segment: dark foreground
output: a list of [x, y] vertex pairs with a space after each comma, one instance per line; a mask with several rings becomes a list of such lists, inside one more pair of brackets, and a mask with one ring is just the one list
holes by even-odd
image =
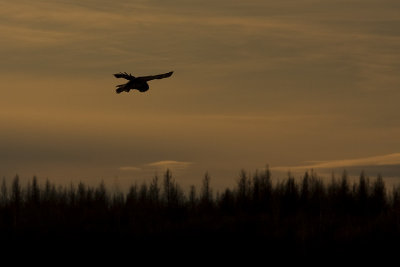
[[149, 184], [132, 186], [127, 194], [109, 193], [102, 183], [96, 188], [88, 187], [81, 183], [76, 187], [56, 187], [48, 182], [43, 186], [39, 186], [36, 177], [22, 189], [17, 176], [10, 186], [2, 185], [0, 204], [0, 241], [3, 247], [10, 249], [43, 249], [64, 252], [96, 250], [121, 253], [127, 251], [137, 257], [150, 254], [187, 255], [203, 258], [213, 254], [233, 258], [278, 258], [282, 261], [298, 259], [320, 259], [332, 261], [346, 257], [357, 259], [387, 258], [398, 253], [400, 246], [400, 189], [396, 188], [388, 194], [381, 176], [371, 181], [361, 173], [358, 184], [349, 184], [346, 174], [326, 185], [315, 175], [306, 173], [301, 181], [297, 182], [291, 177], [276, 185], [272, 185], [269, 169], [250, 177], [243, 171], [236, 187], [217, 194], [212, 193], [209, 175], [205, 175], [202, 188], [198, 192], [194, 187], [185, 195], [168, 170], [160, 183], [157, 177]]

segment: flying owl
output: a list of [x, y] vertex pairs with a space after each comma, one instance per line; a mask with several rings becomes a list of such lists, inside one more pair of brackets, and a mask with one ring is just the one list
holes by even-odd
[[173, 73], [173, 71], [170, 72], [162, 74], [149, 76], [135, 77], [132, 75], [125, 72], [123, 73], [121, 72], [113, 75], [117, 78], [123, 78], [128, 80], [128, 82], [124, 84], [118, 85], [117, 86], [116, 93], [120, 93], [124, 91], [128, 92], [131, 90], [136, 89], [141, 92], [146, 92], [149, 88], [149, 86], [147, 82], [156, 79], [161, 79], [170, 77]]

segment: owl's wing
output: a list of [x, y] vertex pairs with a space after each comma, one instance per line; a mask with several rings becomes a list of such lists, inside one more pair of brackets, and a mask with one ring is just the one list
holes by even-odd
[[173, 73], [173, 71], [166, 73], [157, 75], [147, 76], [138, 77], [135, 79], [139, 79], [139, 80], [147, 82], [148, 81], [156, 79], [161, 79], [170, 77]]
[[123, 73], [121, 72], [113, 75], [117, 78], [123, 78], [128, 80], [132, 80], [136, 78], [132, 75], [125, 72]]

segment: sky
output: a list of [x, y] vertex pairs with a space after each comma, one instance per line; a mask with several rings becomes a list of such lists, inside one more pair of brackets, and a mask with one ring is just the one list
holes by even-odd
[[[48, 179], [58, 184], [82, 181], [90, 184], [99, 182], [124, 187], [135, 182], [146, 181], [170, 168], [178, 182], [184, 185], [199, 184], [206, 171], [211, 175], [211, 186], [224, 187], [236, 184], [241, 168], [251, 172], [263, 169], [266, 165], [279, 176], [285, 177], [288, 171], [301, 173], [311, 168], [323, 173], [340, 172], [347, 168], [359, 174], [364, 168], [371, 177], [379, 173], [388, 178], [400, 178], [400, 75], [400, 2], [396, 0], [200, 0], [117, 0], [111, 1], [95, 0], [18, 0], [10, 1], [0, 0], [0, 176], [10, 178], [17, 174], [28, 179], [35, 175], [40, 179]], [[150, 91], [115, 94], [115, 85], [124, 83], [111, 74], [125, 71], [136, 76], [164, 73], [174, 71], [172, 78], [150, 81]]]

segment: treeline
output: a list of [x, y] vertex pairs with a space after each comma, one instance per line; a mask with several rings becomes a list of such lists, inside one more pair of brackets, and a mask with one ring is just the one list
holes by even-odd
[[43, 239], [76, 241], [81, 239], [98, 240], [156, 240], [176, 239], [204, 241], [217, 240], [233, 244], [240, 242], [261, 243], [269, 248], [280, 249], [291, 248], [298, 253], [305, 254], [312, 250], [324, 248], [343, 250], [348, 246], [353, 252], [355, 243], [359, 248], [369, 249], [373, 245], [380, 244], [380, 248], [390, 249], [393, 244], [398, 244], [400, 240], [400, 186], [388, 191], [381, 176], [370, 180], [362, 172], [357, 183], [350, 183], [346, 172], [339, 178], [332, 177], [330, 182], [325, 182], [313, 172], [306, 172], [302, 178], [297, 180], [290, 175], [280, 182], [273, 183], [269, 168], [251, 175], [242, 170], [234, 188], [215, 193], [212, 188], [210, 175], [206, 172], [200, 188], [193, 186], [186, 193], [175, 180], [168, 169], [161, 179], [157, 176], [149, 183], [131, 185], [127, 193], [109, 191], [103, 183], [94, 188], [83, 184], [65, 186], [56, 186], [47, 180], [44, 185], [40, 185], [36, 176], [23, 187], [17, 175], [8, 187], [4, 178], [0, 187], [0, 239], [4, 241], [17, 241]]

